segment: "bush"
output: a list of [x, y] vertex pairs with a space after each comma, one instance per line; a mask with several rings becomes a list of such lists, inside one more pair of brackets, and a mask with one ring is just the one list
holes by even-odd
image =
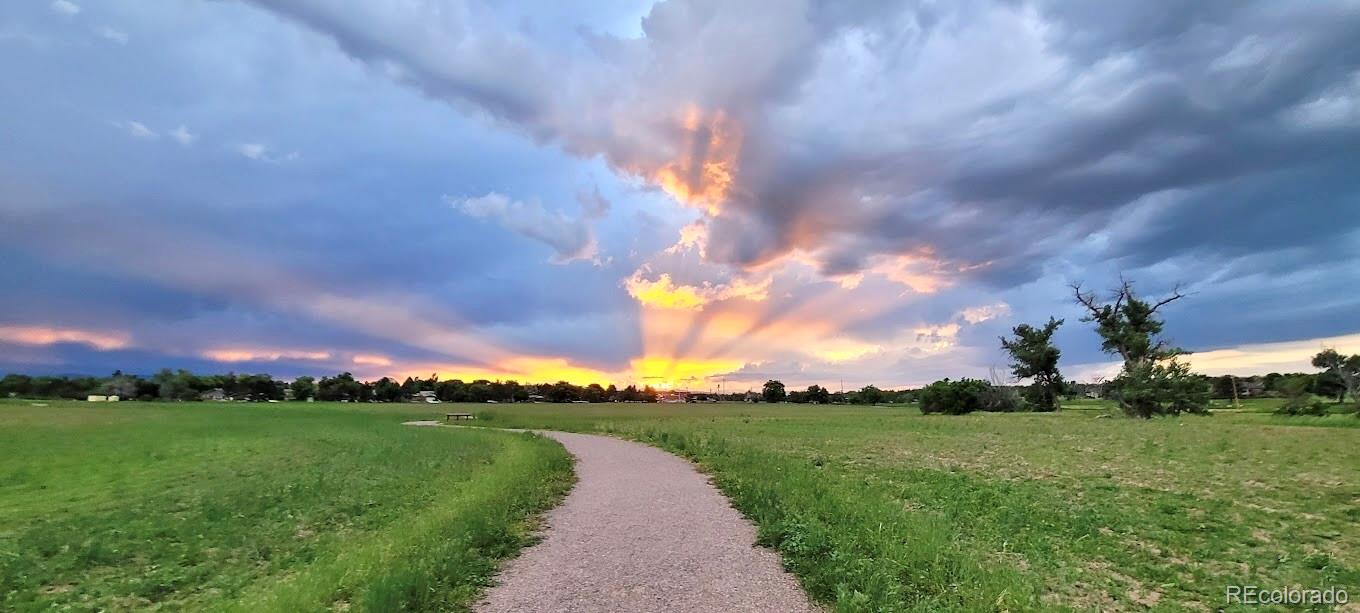
[[1316, 399], [1304, 401], [1297, 401], [1291, 398], [1286, 400], [1275, 412], [1277, 414], [1291, 416], [1324, 416], [1329, 412], [1326, 404]]
[[993, 384], [988, 384], [980, 393], [981, 410], [992, 412], [1015, 412], [1026, 408], [1020, 392], [1011, 387]]
[[1190, 372], [1188, 365], [1174, 358], [1160, 362], [1147, 362], [1131, 367], [1126, 365], [1124, 370], [1112, 383], [1111, 395], [1129, 416], [1147, 418], [1157, 415], [1178, 415], [1182, 413], [1207, 414], [1211, 387], [1204, 381]]
[[1024, 410], [1035, 412], [1054, 412], [1058, 410], [1058, 402], [1059, 396], [1053, 393], [1046, 387], [1039, 385], [1031, 385], [1018, 394], [1023, 401]]
[[1302, 377], [1287, 379], [1281, 386], [1286, 401], [1274, 412], [1278, 414], [1292, 416], [1321, 416], [1326, 415], [1328, 411], [1326, 405], [1312, 396], [1310, 381]]
[[992, 386], [988, 381], [964, 378], [958, 381], [946, 379], [935, 382], [922, 389], [920, 393], [921, 410], [925, 414], [941, 413], [955, 415], [970, 413], [979, 410], [987, 410], [998, 405], [993, 396]]

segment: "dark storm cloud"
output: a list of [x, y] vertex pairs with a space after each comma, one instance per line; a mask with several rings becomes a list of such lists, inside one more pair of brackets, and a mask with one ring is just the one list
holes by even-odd
[[[646, 264], [689, 284], [777, 276], [761, 325], [770, 326], [808, 300], [844, 290], [837, 283], [864, 273], [857, 300], [881, 309], [833, 331], [866, 342], [912, 337], [909, 330], [953, 325], [970, 306], [1010, 304], [1010, 315], [961, 327], [956, 361], [902, 352], [899, 367], [939, 372], [1000, 361], [984, 348], [1011, 322], [1070, 317], [1060, 336], [1070, 357], [1098, 361], [1098, 346], [1066, 296], [1069, 280], [1104, 286], [1126, 272], [1157, 292], [1179, 279], [1197, 291], [1172, 322], [1175, 340], [1197, 348], [1355, 331], [1360, 195], [1360, 7], [1350, 2], [1126, 2], [975, 0], [945, 3], [671, 0], [637, 8], [593, 3], [584, 9], [452, 1], [255, 0], [167, 5], [82, 3], [80, 14], [58, 16], [43, 2], [0, 6], [0, 67], [24, 93], [0, 99], [0, 255], [7, 263], [0, 280], [25, 291], [0, 307], [0, 323], [128, 329], [141, 345], [100, 361], [88, 347], [61, 345], [46, 357], [62, 364], [168, 359], [198, 366], [202, 350], [237, 342], [282, 350], [333, 347], [337, 366], [359, 349], [415, 363], [465, 356], [459, 334], [468, 330], [524, 355], [552, 355], [614, 371], [642, 354], [644, 318], [620, 284]], [[828, 377], [847, 367], [776, 356], [746, 370]], [[697, 219], [705, 237], [668, 269], [657, 262], [682, 225]], [[503, 193], [507, 205], [469, 215], [440, 201], [444, 193], [458, 200]], [[361, 325], [354, 313], [387, 316], [400, 330]], [[695, 356], [706, 352], [695, 330], [681, 344]], [[785, 287], [780, 266], [798, 268], [798, 287]], [[339, 310], [306, 304], [307, 296], [341, 301]]]
[[553, 80], [544, 60], [523, 36], [511, 30], [502, 30], [485, 21], [487, 12], [469, 4], [416, 2], [394, 5], [387, 3], [356, 3], [343, 5], [317, 0], [252, 0], [260, 5], [331, 35], [346, 53], [384, 67], [393, 77], [418, 86], [434, 97], [456, 97], [506, 120], [525, 123], [535, 122], [547, 110]]
[[[542, 266], [554, 252], [513, 233], [464, 218], [440, 202], [440, 193], [505, 191], [517, 198], [545, 198], [576, 216], [575, 194], [591, 188], [591, 216], [600, 217], [619, 185], [596, 164], [576, 161], [468, 119], [369, 73], [306, 32], [259, 10], [233, 3], [203, 3], [152, 10], [140, 5], [87, 6], [78, 19], [111, 23], [130, 33], [128, 44], [108, 47], [75, 20], [54, 20], [43, 5], [0, 8], [0, 67], [26, 87], [25, 95], [4, 98], [0, 126], [11, 146], [0, 152], [0, 236], [7, 287], [23, 289], [0, 308], [0, 324], [127, 331], [147, 354], [159, 352], [165, 365], [200, 364], [203, 350], [226, 346], [371, 352], [401, 361], [479, 360], [449, 343], [434, 352], [412, 337], [397, 339], [305, 312], [310, 306], [286, 296], [321, 291], [377, 310], [387, 306], [442, 330], [486, 329], [509, 349], [531, 355], [570, 348], [602, 363], [623, 364], [636, 352], [635, 315], [613, 272], [584, 265]], [[544, 335], [552, 321], [596, 321], [590, 330]], [[83, 360], [89, 354], [66, 351], [61, 360]]]
[[[1021, 284], [1039, 273], [1037, 261], [1062, 249], [1061, 242], [1042, 243], [1047, 236], [1096, 231], [1138, 199], [1167, 190], [1204, 188], [1270, 175], [1295, 186], [1309, 184], [1317, 197], [1300, 206], [1298, 198], [1243, 197], [1229, 188], [1216, 195], [1229, 199], [1215, 207], [1224, 232], [1204, 234], [1199, 223], [1180, 226], [1180, 241], [1155, 241], [1144, 257], [1170, 257], [1187, 248], [1232, 249], [1245, 233], [1227, 229], [1238, 224], [1264, 225], [1257, 216], [1281, 221], [1304, 208], [1332, 209], [1353, 203], [1357, 192], [1347, 169], [1360, 151], [1360, 124], [1355, 116], [1360, 48], [1352, 42], [1360, 31], [1360, 14], [1345, 5], [1233, 5], [1236, 10], [1189, 8], [1180, 16], [1174, 7], [1157, 7], [1157, 20], [1133, 19], [1134, 27], [1098, 37], [1082, 8], [1068, 19], [1063, 6], [1046, 8], [1050, 39], [1061, 42], [1051, 53], [1073, 46], [1081, 53], [1056, 57], [1065, 64], [1042, 91], [1021, 91], [958, 114], [950, 127], [965, 135], [979, 122], [990, 126], [976, 136], [945, 136], [875, 156], [838, 146], [825, 147], [829, 159], [809, 160], [777, 152], [779, 170], [735, 201], [741, 212], [715, 221], [710, 255], [738, 264], [758, 263], [792, 248], [814, 250], [832, 243], [840, 233], [861, 239], [848, 248], [844, 241], [825, 252], [821, 263], [828, 273], [847, 272], [875, 253], [898, 253], [928, 245], [944, 258], [989, 265], [978, 272], [998, 284]], [[1291, 244], [1332, 238], [1345, 223], [1318, 234], [1310, 215], [1293, 215], [1294, 223], [1277, 223], [1269, 242]], [[1352, 110], [1340, 125], [1328, 125], [1326, 117], [1308, 117], [1310, 103], [1330, 97], [1346, 99]], [[1189, 198], [1172, 208], [1188, 217], [1198, 217], [1199, 199]]]
[[[486, 109], [534, 135], [586, 155], [602, 154], [617, 170], [646, 178], [675, 159], [726, 162], [705, 138], [687, 140], [666, 125], [696, 104], [710, 130], [729, 129], [741, 141], [731, 168], [733, 184], [708, 218], [705, 254], [709, 262], [755, 268], [799, 251], [827, 276], [862, 272], [883, 256], [927, 256], [941, 276], [966, 277], [996, 289], [1016, 289], [1057, 270], [1097, 283], [1123, 270], [1194, 277], [1207, 271], [1162, 264], [1191, 253], [1206, 261], [1322, 244], [1305, 258], [1283, 257], [1268, 264], [1279, 275], [1352, 258], [1341, 246], [1357, 226], [1353, 217], [1326, 214], [1355, 207], [1357, 187], [1348, 170], [1360, 152], [1360, 45], [1360, 11], [1344, 3], [1133, 3], [1109, 7], [1076, 2], [981, 2], [895, 7], [789, 2], [775, 10], [779, 18], [755, 20], [743, 4], [672, 0], [652, 7], [638, 39], [589, 33], [590, 56], [566, 49], [556, 55], [508, 32], [533, 72], [548, 62], [558, 95], [543, 101], [525, 87], [523, 97], [545, 106], [528, 114]], [[332, 16], [304, 20], [341, 41], [370, 36], [383, 52], [362, 51], [356, 56], [418, 66], [429, 59], [422, 51], [330, 9]], [[462, 105], [480, 93], [434, 71], [420, 71], [423, 89]], [[912, 307], [939, 311], [927, 321], [943, 321], [957, 305], [943, 299]], [[1287, 311], [1269, 311], [1276, 330], [1290, 330]], [[1190, 334], [1192, 342], [1215, 342], [1232, 334]], [[702, 176], [683, 175], [692, 191], [705, 188]], [[1090, 236], [1105, 237], [1099, 245], [1072, 251]], [[880, 330], [903, 319], [885, 315]], [[448, 36], [456, 42], [468, 35], [454, 28]]]
[[[1034, 279], [1068, 240], [1099, 231], [1141, 199], [1169, 191], [1234, 193], [1231, 185], [1266, 175], [1332, 187], [1318, 206], [1343, 206], [1355, 196], [1345, 168], [1360, 150], [1360, 124], [1353, 110], [1360, 92], [1360, 11], [1346, 3], [1137, 3], [1108, 7], [1076, 2], [969, 2], [940, 6], [869, 6], [790, 2], [757, 23], [745, 4], [674, 0], [657, 4], [643, 20], [641, 39], [588, 34], [595, 56], [545, 50], [512, 30], [488, 30], [492, 21], [468, 5], [444, 12], [425, 4], [375, 20], [363, 5], [349, 10], [298, 0], [267, 0], [260, 3], [334, 37], [346, 51], [372, 64], [397, 63], [423, 90], [461, 104], [470, 103], [574, 152], [604, 155], [618, 170], [647, 176], [678, 156], [713, 162], [716, 154], [703, 147], [686, 151], [662, 125], [687, 104], [721, 114], [741, 140], [730, 186], [710, 222], [706, 253], [712, 262], [758, 266], [797, 250], [811, 255], [827, 275], [863, 270], [873, 256], [930, 251], [944, 261], [958, 264], [991, 285], [1012, 286]], [[1206, 235], [1196, 242], [1160, 241], [1141, 258], [1167, 258], [1187, 250], [1233, 249], [1233, 239]], [[1223, 207], [1223, 214], [1248, 219], [1281, 207], [1279, 201], [1256, 197]], [[1279, 224], [1271, 242], [1286, 245], [1319, 239], [1310, 223]], [[434, 11], [438, 18], [414, 40], [395, 36], [393, 28]], [[472, 77], [500, 74], [505, 59], [519, 59], [524, 68], [490, 85]], [[439, 58], [430, 48], [462, 49], [457, 62]], [[692, 192], [704, 187], [703, 176], [682, 175]], [[1149, 236], [1107, 254], [1119, 258]], [[1195, 209], [1195, 197], [1171, 208]]]

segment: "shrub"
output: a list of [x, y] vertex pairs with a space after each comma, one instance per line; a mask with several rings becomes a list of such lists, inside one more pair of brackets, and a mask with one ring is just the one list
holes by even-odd
[[937, 381], [922, 389], [920, 393], [921, 410], [925, 414], [940, 413], [958, 415], [986, 409], [988, 405], [984, 404], [992, 394], [990, 382], [965, 378], [958, 381], [952, 381], [948, 379]]
[[1327, 406], [1322, 402], [1316, 399], [1301, 401], [1296, 401], [1293, 399], [1287, 399], [1275, 412], [1276, 414], [1292, 416], [1325, 416], [1328, 412]]
[[1132, 366], [1126, 365], [1124, 370], [1112, 383], [1111, 395], [1129, 416], [1147, 418], [1157, 415], [1177, 415], [1183, 413], [1208, 414], [1209, 385], [1189, 371], [1189, 366], [1173, 357], [1160, 362], [1146, 362]]
[[979, 391], [979, 402], [981, 410], [992, 412], [1013, 412], [1022, 410], [1025, 406], [1020, 392], [1011, 387], [994, 384], [989, 384]]
[[1320, 416], [1327, 415], [1327, 406], [1312, 396], [1310, 382], [1305, 378], [1294, 378], [1287, 381], [1281, 386], [1284, 393], [1284, 403], [1276, 411], [1277, 415], [1303, 415]]
[[1297, 416], [1322, 416], [1327, 414], [1327, 408], [1325, 404], [1313, 397], [1308, 380], [1301, 378], [1295, 378], [1287, 381], [1282, 385], [1285, 401], [1275, 412], [1282, 415]]

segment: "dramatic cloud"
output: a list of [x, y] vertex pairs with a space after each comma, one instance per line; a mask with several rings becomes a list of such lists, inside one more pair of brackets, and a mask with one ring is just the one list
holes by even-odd
[[[643, 37], [632, 39], [600, 34], [587, 38], [594, 56], [553, 53], [469, 7], [446, 12], [419, 1], [399, 11], [328, 8], [317, 2], [277, 0], [261, 3], [333, 36], [350, 52], [459, 105], [472, 104], [545, 140], [560, 141], [571, 151], [604, 155], [617, 170], [640, 177], [711, 216], [706, 256], [717, 262], [754, 267], [802, 251], [832, 275], [872, 270], [871, 260], [927, 252], [996, 283], [1012, 285], [1035, 278], [1035, 258], [1058, 254], [1069, 240], [1094, 230], [1142, 198], [1170, 190], [1216, 192], [1267, 168], [1339, 166], [1360, 140], [1360, 124], [1347, 121], [1358, 63], [1352, 39], [1360, 17], [1344, 3], [1241, 3], [1211, 11], [1173, 5], [1128, 12], [1129, 27], [1104, 31], [1082, 5], [966, 2], [931, 8], [904, 6], [858, 11], [793, 1], [776, 8], [679, 0], [657, 4], [642, 22]], [[484, 77], [511, 58], [523, 62], [517, 77], [486, 84]], [[1324, 116], [1333, 133], [1286, 118]], [[1279, 229], [1290, 241], [1308, 240], [1297, 223]], [[1178, 196], [1171, 209], [1193, 209], [1193, 199]], [[440, 50], [455, 50], [459, 61], [441, 59]]]
[[503, 195], [493, 192], [476, 198], [456, 198], [445, 196], [445, 201], [461, 212], [471, 217], [492, 220], [517, 233], [550, 246], [555, 252], [553, 262], [560, 263], [591, 259], [596, 254], [596, 242], [588, 224], [578, 220], [574, 220], [559, 212], [550, 212], [535, 200], [527, 202], [512, 200]]
[[1194, 294], [1168, 311], [1167, 333], [1210, 372], [1286, 367], [1320, 341], [1358, 334], [1360, 204], [1360, 11], [1351, 0], [1093, 4], [1067, 0], [964, 0], [946, 3], [668, 0], [642, 5], [489, 3], [471, 0], [286, 0], [81, 6], [59, 0], [0, 7], [0, 67], [26, 90], [0, 103], [0, 255], [0, 284], [15, 289], [0, 308], [6, 369], [37, 365], [59, 372], [133, 365], [253, 366], [291, 373], [353, 368], [356, 372], [590, 380], [700, 386], [717, 381], [905, 385], [1005, 368], [996, 339], [1018, 323], [1066, 318], [1056, 337], [1067, 361], [1094, 373], [1109, 360], [1071, 300], [1069, 282], [1102, 287], [1125, 275], [1151, 296], [1183, 281]]
[[729, 283], [715, 285], [708, 282], [695, 286], [676, 284], [668, 273], [661, 273], [655, 280], [649, 280], [644, 277], [644, 271], [639, 270], [624, 283], [630, 295], [644, 305], [670, 309], [701, 310], [711, 302], [733, 299], [742, 299], [757, 302], [766, 301], [772, 280], [768, 277], [762, 281], [753, 282], [743, 279], [736, 279]]

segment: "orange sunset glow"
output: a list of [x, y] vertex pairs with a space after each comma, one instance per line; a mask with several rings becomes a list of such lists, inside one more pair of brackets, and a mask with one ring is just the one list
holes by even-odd
[[925, 611], [1354, 609], [1360, 586], [1360, 75], [1360, 0], [1137, 1], [533, 0], [0, 0], [0, 247], [0, 611], [141, 610], [543, 613]]
[[733, 185], [741, 144], [740, 127], [721, 110], [706, 112], [695, 106], [689, 106], [679, 120], [677, 128], [682, 137], [676, 143], [677, 157], [649, 174], [651, 179], [664, 191], [682, 203], [703, 208], [711, 215], [718, 214]]
[[[1338, 40], [1297, 24], [1337, 24], [1328, 2], [1275, 7], [1291, 20], [1243, 18], [1245, 46], [1228, 34], [1181, 48], [1179, 30], [1123, 45], [1144, 28], [1101, 37], [1099, 24], [1058, 19], [1063, 7], [1007, 3], [932, 7], [887, 3], [850, 11], [680, 0], [544, 14], [516, 3], [327, 3], [275, 0], [136, 11], [117, 3], [21, 2], [0, 19], [0, 59], [27, 88], [0, 112], [0, 240], [5, 298], [0, 304], [0, 370], [44, 374], [157, 373], [163, 368], [301, 375], [413, 376], [707, 388], [717, 381], [755, 388], [774, 378], [789, 385], [917, 386], [947, 377], [1006, 377], [1010, 358], [999, 342], [1019, 326], [1064, 320], [1052, 336], [1065, 364], [1099, 367], [1110, 359], [1071, 286], [1105, 296], [1123, 278], [1148, 298], [1183, 290], [1187, 297], [1166, 307], [1165, 335], [1206, 373], [1317, 369], [1301, 357], [1354, 336], [1357, 228], [1346, 212], [1354, 199], [1351, 140], [1360, 90]], [[1290, 78], [1265, 78], [1255, 60], [1286, 32], [1310, 44], [1288, 45]], [[223, 22], [259, 29], [259, 37], [227, 37]], [[1139, 13], [1114, 22], [1162, 24]]]
[[41, 326], [0, 326], [0, 341], [28, 345], [50, 345], [60, 343], [75, 343], [86, 344], [102, 350], [118, 349], [130, 346], [130, 337], [127, 333]]

